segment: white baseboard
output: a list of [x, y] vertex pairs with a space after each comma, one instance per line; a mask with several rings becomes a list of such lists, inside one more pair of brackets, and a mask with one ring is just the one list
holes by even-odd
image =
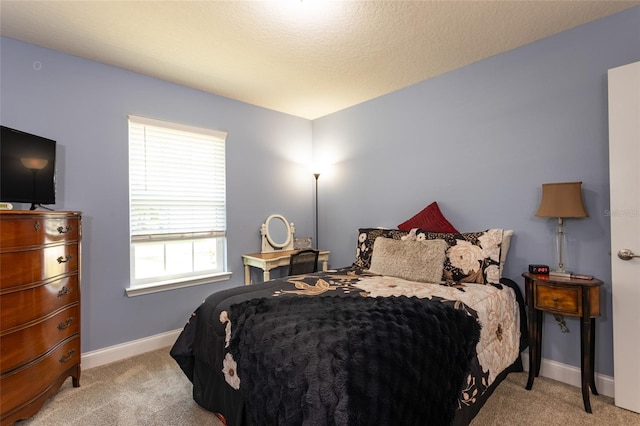
[[[555, 361], [543, 358], [541, 362], [540, 372], [540, 376], [548, 378], [574, 386], [581, 387], [581, 371], [579, 367], [575, 367]], [[614, 397], [614, 378], [609, 376], [596, 373], [595, 376], [596, 387], [599, 394], [611, 397]], [[529, 371], [529, 356], [528, 352], [522, 352], [522, 360], [526, 371]]]
[[170, 346], [175, 342], [182, 329], [178, 329], [140, 339], [85, 353], [81, 354], [81, 366], [83, 370], [93, 368], [113, 362], [118, 361], [147, 352]]

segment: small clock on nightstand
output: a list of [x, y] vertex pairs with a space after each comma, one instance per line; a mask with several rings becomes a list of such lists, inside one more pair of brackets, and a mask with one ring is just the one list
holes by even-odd
[[537, 264], [530, 264], [528, 269], [529, 273], [536, 274], [549, 274], [549, 266], [545, 265]]

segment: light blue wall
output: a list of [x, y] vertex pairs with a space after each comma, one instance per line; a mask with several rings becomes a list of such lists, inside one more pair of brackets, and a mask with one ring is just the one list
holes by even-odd
[[[243, 284], [242, 254], [260, 251], [259, 225], [272, 213], [280, 213], [295, 223], [299, 235], [311, 235], [313, 228], [313, 178], [301, 162], [309, 162], [311, 152], [311, 121], [257, 107], [13, 40], [1, 38], [1, 124], [58, 140], [58, 186], [56, 210], [79, 210], [83, 212], [82, 351], [86, 352], [183, 327], [190, 314], [207, 295], [218, 289]], [[130, 113], [154, 118], [227, 131], [228, 263], [233, 275], [230, 281], [129, 298], [123, 294], [129, 280], [127, 118]]]
[[[330, 172], [320, 177], [320, 236], [332, 254], [332, 264], [343, 265], [353, 263], [358, 227], [395, 227], [433, 201], [437, 201], [446, 217], [461, 231], [476, 231], [495, 227], [515, 230], [505, 274], [523, 286], [521, 275], [530, 263], [554, 264], [553, 243], [554, 221], [535, 217], [543, 182], [582, 181], [588, 219], [566, 221], [569, 241], [567, 266], [577, 272], [594, 275], [604, 280], [603, 315], [597, 322], [596, 371], [608, 375], [613, 375], [612, 341], [610, 243], [609, 218], [604, 214], [609, 205], [607, 90], [607, 69], [640, 60], [640, 6], [632, 9], [522, 47], [314, 121], [313, 126], [314, 155], [330, 157], [335, 163]], [[547, 317], [544, 330], [543, 357], [579, 367], [579, 320], [567, 318], [570, 334], [562, 334], [552, 317]]]
[[[336, 164], [319, 179], [320, 238], [322, 247], [331, 250], [332, 267], [346, 266], [353, 261], [358, 227], [397, 225], [435, 199], [447, 217], [462, 232], [501, 227], [516, 230], [505, 274], [522, 284], [520, 276], [529, 263], [555, 263], [551, 249], [554, 221], [534, 217], [542, 183], [582, 180], [589, 219], [569, 220], [569, 268], [600, 277], [606, 282], [603, 301], [604, 312], [597, 324], [596, 371], [613, 375], [609, 220], [605, 213], [609, 203], [607, 101], [607, 69], [640, 60], [640, 6], [618, 14], [557, 35], [311, 122], [12, 40], [1, 38], [0, 113], [1, 124], [59, 140], [58, 209], [75, 209], [84, 211], [83, 274], [83, 352], [94, 350], [182, 327], [190, 312], [211, 292], [243, 283], [241, 254], [260, 250], [258, 227], [270, 213], [281, 213], [295, 223], [298, 235], [313, 235], [313, 180], [301, 163], [310, 159], [311, 141], [317, 158], [327, 157]], [[234, 275], [231, 281], [132, 298], [123, 295], [128, 283], [127, 144], [126, 115], [130, 113], [229, 131], [227, 147], [229, 238], [229, 266]], [[567, 320], [571, 332], [563, 335], [548, 317], [544, 330], [543, 357], [579, 366], [579, 323], [571, 318]]]

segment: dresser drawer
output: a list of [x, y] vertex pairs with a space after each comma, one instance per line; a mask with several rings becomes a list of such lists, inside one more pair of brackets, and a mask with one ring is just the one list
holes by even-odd
[[0, 289], [5, 290], [11, 287], [23, 287], [26, 285], [50, 279], [63, 274], [67, 274], [78, 270], [79, 252], [77, 243], [71, 243], [67, 245], [50, 246], [45, 248], [11, 252], [4, 252], [0, 253], [0, 270], [2, 270], [2, 279], [0, 285]]
[[12, 248], [33, 246], [68, 241], [77, 241], [79, 237], [79, 219], [76, 217], [71, 217], [63, 216], [58, 218], [52, 217], [37, 217], [21, 217], [9, 218], [3, 221], [2, 228], [2, 232], [0, 236], [0, 246], [4, 252]]
[[78, 275], [71, 275], [73, 276], [64, 277], [46, 284], [20, 291], [6, 293], [0, 296], [0, 309], [2, 330], [7, 330], [23, 324], [29, 323], [49, 314], [63, 307], [79, 301], [80, 297], [78, 279]]
[[80, 363], [80, 341], [79, 336], [74, 336], [60, 344], [45, 356], [38, 359], [32, 363], [0, 376], [0, 386], [2, 390], [0, 398], [0, 404], [3, 414], [10, 413], [17, 408], [28, 403], [47, 390], [52, 383], [69, 369]]
[[71, 307], [64, 309], [29, 326], [10, 333], [4, 334], [0, 337], [0, 345], [2, 349], [0, 370], [3, 374], [45, 353], [50, 348], [56, 346], [59, 342], [79, 332], [80, 313], [78, 304]]
[[550, 285], [538, 284], [535, 288], [535, 293], [534, 297], [536, 310], [537, 309], [573, 316], [582, 316], [582, 304], [581, 306], [582, 292], [581, 287], [577, 286], [573, 287], [557, 287]]

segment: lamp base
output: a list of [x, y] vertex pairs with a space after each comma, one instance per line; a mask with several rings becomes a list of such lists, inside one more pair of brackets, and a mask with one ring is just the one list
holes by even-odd
[[550, 271], [549, 273], [549, 277], [552, 278], [562, 278], [571, 279], [573, 274], [571, 273], [573, 272], [563, 271]]

